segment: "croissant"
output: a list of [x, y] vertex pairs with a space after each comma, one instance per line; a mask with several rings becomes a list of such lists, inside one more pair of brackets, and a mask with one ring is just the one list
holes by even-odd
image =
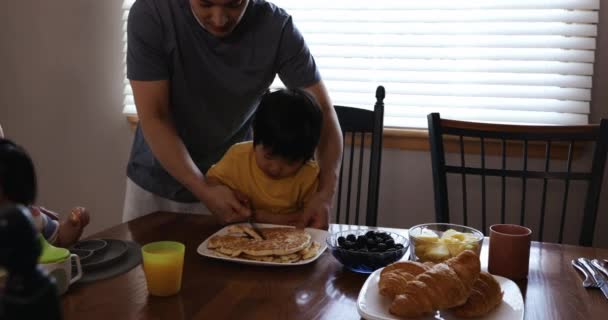
[[407, 282], [414, 279], [418, 275], [430, 269], [430, 266], [418, 262], [410, 261], [403, 261], [394, 263], [384, 268], [381, 273], [379, 283], [379, 291], [381, 295], [389, 297], [392, 299], [397, 295], [404, 292]]
[[419, 317], [437, 310], [447, 309], [464, 304], [470, 295], [473, 285], [480, 273], [480, 264], [479, 257], [473, 252], [469, 250], [465, 250], [457, 256], [446, 261], [435, 265], [428, 270], [418, 275], [412, 280], [406, 283], [403, 293], [396, 296], [389, 309], [392, 314], [405, 317]]
[[498, 282], [497, 282], [493, 276], [486, 272], [481, 272], [478, 279], [474, 283], [470, 296], [464, 305], [452, 309], [452, 313], [459, 317], [469, 318], [482, 316], [488, 313], [501, 303], [503, 297], [503, 293]]

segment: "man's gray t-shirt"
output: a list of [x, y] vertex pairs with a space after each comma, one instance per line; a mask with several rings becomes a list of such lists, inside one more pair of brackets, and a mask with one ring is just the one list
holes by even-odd
[[[316, 83], [320, 78], [316, 65], [301, 35], [286, 12], [272, 4], [261, 0], [250, 0], [240, 24], [226, 38], [217, 38], [210, 34], [198, 23], [191, 10], [188, 0], [137, 0], [130, 10], [128, 24], [127, 77], [132, 80], [170, 80], [170, 112], [178, 134], [185, 144], [193, 160], [202, 172], [206, 172], [211, 165], [217, 162], [231, 145], [249, 138], [252, 117], [262, 95], [268, 88], [277, 74], [288, 87], [304, 87]], [[154, 156], [138, 125], [127, 170], [128, 177], [141, 187], [162, 197], [181, 202], [193, 202], [198, 200], [165, 170]]]

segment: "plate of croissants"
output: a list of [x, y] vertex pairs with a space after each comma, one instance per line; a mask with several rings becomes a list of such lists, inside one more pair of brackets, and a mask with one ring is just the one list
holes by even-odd
[[361, 289], [357, 302], [359, 314], [364, 318], [370, 320], [431, 319], [462, 319], [471, 318], [500, 320], [504, 319], [517, 320], [524, 318], [524, 303], [520, 290], [512, 280], [481, 271], [479, 258], [473, 251], [465, 250], [457, 256], [438, 264], [409, 261], [399, 261], [378, 270], [371, 274]]

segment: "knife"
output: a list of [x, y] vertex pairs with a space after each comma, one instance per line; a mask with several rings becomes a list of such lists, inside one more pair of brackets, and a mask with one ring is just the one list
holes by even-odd
[[606, 298], [608, 299], [608, 281], [605, 276], [598, 271], [595, 267], [591, 265], [589, 259], [585, 258], [578, 258], [578, 261], [582, 264], [580, 265], [584, 266], [591, 275]]
[[254, 221], [252, 218], [249, 218], [248, 222], [251, 228], [262, 240], [266, 240], [263, 234], [258, 226]]

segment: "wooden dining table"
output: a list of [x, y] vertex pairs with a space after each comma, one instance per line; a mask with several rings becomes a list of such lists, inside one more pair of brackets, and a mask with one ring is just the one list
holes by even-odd
[[[161, 212], [156, 212], [95, 234], [89, 237], [132, 240], [141, 245], [154, 241], [169, 240], [183, 242], [186, 246], [181, 292], [171, 297], [156, 297], [148, 294], [144, 272], [141, 265], [121, 275], [92, 283], [72, 286], [62, 298], [64, 319], [102, 319], [107, 320], [132, 319], [360, 319], [356, 305], [358, 294], [368, 275], [352, 272], [346, 269], [326, 250], [316, 261], [305, 265], [276, 267], [247, 265], [213, 259], [199, 255], [196, 250], [203, 241], [222, 227], [211, 216]], [[571, 266], [571, 260], [577, 257], [608, 258], [608, 249], [532, 242], [528, 280], [516, 282], [525, 298], [525, 319], [606, 319], [608, 315], [608, 301], [598, 289], [584, 289], [581, 284], [581, 277]], [[330, 231], [364, 228], [359, 226], [331, 225]], [[482, 266], [487, 266], [487, 238], [481, 256]], [[403, 235], [407, 235], [407, 229], [380, 228]]]

